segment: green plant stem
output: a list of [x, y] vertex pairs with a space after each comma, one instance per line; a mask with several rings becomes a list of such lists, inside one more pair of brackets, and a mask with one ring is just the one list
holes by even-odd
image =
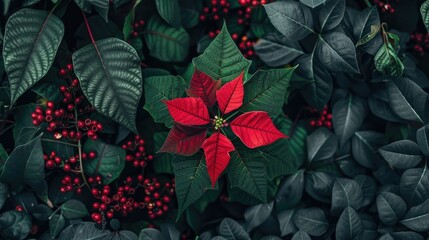
[[46, 142], [50, 142], [62, 144], [67, 145], [74, 147], [78, 147], [78, 145], [70, 143], [60, 141], [51, 139], [43, 138], [41, 140]]
[[51, 215], [50, 215], [48, 219], [50, 220], [57, 212], [61, 210], [61, 207], [58, 207], [57, 209], [53, 211]]
[[[80, 169], [80, 173], [85, 185], [90, 191], [90, 187], [88, 183], [85, 175], [83, 166], [82, 151], [81, 140], [79, 139], [77, 144], [78, 152], [79, 160], [78, 158]], [[77, 107], [76, 103], [74, 108], [75, 116], [75, 124], [76, 130], [78, 133], [79, 129], [77, 125], [78, 120], [77, 117], [78, 116], [77, 111]]]
[[227, 121], [231, 119], [233, 117], [238, 113], [239, 113], [239, 111], [235, 111], [235, 112], [226, 118], [225, 121]]

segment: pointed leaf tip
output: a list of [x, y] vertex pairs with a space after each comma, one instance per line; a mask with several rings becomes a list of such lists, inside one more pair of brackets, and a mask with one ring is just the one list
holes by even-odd
[[201, 98], [187, 97], [189, 98], [178, 98], [171, 100], [167, 100], [163, 101], [166, 105], [174, 121], [175, 121], [186, 126], [199, 125], [204, 125], [210, 123], [210, 119], [209, 115], [208, 110]]
[[186, 126], [176, 123], [175, 122], [173, 127], [170, 131], [162, 147], [157, 152], [167, 152], [177, 154], [184, 156], [191, 156], [198, 152], [205, 139], [207, 132], [206, 128], [197, 128]]
[[220, 89], [221, 80], [215, 80], [205, 73], [195, 68], [194, 75], [193, 73], [189, 88], [186, 91], [189, 97], [200, 97], [203, 101], [207, 107], [213, 106], [216, 101], [216, 90]]
[[243, 102], [244, 95], [244, 91], [243, 80], [244, 72], [242, 72], [238, 77], [222, 86], [221, 90], [216, 91], [216, 96], [219, 106], [220, 110], [223, 114], [227, 114], [234, 110], [235, 110], [242, 106]]

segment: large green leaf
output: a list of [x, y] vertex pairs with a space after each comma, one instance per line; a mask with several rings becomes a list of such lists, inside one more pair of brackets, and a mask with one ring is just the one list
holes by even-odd
[[250, 238], [248, 234], [242, 226], [234, 220], [230, 218], [226, 218], [224, 219], [223, 219], [219, 226], [219, 230], [218, 231], [220, 235], [228, 240], [238, 239], [243, 240], [250, 240]]
[[312, 236], [318, 237], [321, 236], [328, 231], [329, 227], [329, 223], [323, 210], [319, 208], [313, 207], [311, 208], [307, 208], [296, 211], [293, 217], [293, 220], [295, 224], [300, 230], [305, 232]]
[[380, 153], [387, 162], [393, 167], [401, 169], [406, 169], [414, 167], [421, 161], [423, 157], [421, 153], [418, 145], [414, 142], [410, 140], [399, 140], [401, 141], [394, 142], [379, 149]]
[[165, 21], [171, 25], [176, 28], [179, 28], [181, 25], [181, 13], [179, 4], [178, 0], [155, 0], [156, 6], [159, 14]]
[[0, 236], [4, 239], [25, 239], [30, 232], [32, 225], [30, 216], [25, 212], [21, 212], [14, 210], [5, 212], [0, 215]]
[[64, 26], [60, 19], [50, 12], [32, 9], [22, 9], [13, 14], [8, 20], [5, 28], [5, 32], [3, 48], [3, 53], [5, 69], [8, 74], [11, 94], [11, 105], [13, 105], [20, 96], [37, 82], [47, 73], [53, 62], [64, 33]]
[[357, 163], [367, 168], [374, 169], [376, 165], [376, 161], [374, 161], [376, 158], [377, 149], [383, 145], [385, 141], [385, 137], [384, 134], [372, 131], [359, 131], [354, 133], [351, 141], [352, 145], [352, 154]]
[[414, 168], [406, 170], [402, 175], [400, 181], [400, 191], [401, 195], [409, 205], [413, 206], [421, 203], [429, 198], [429, 172], [426, 165], [424, 168]]
[[162, 61], [171, 62], [178, 62], [183, 60], [187, 57], [190, 41], [190, 37], [186, 31], [183, 27], [177, 28], [173, 27], [168, 24], [158, 16], [154, 15], [148, 22], [145, 29], [145, 34], [144, 36], [148, 47], [150, 51], [150, 55]]
[[224, 24], [221, 31], [205, 50], [203, 54], [198, 57], [193, 59], [193, 63], [195, 64], [196, 68], [212, 77], [214, 80], [221, 79], [223, 83], [230, 81], [238, 76], [242, 71], [247, 72], [247, 70], [250, 65], [250, 61], [244, 58], [240, 51], [235, 44], [229, 33], [227, 29], [226, 24]]
[[343, 19], [346, 7], [346, 2], [343, 0], [327, 0], [323, 7], [321, 9], [319, 13], [319, 19], [320, 27], [319, 25], [320, 32], [326, 32], [333, 29], [339, 25], [342, 20]]
[[279, 1], [263, 5], [271, 22], [278, 31], [290, 39], [296, 40], [300, 40], [304, 38], [313, 32], [313, 18], [311, 12], [307, 6], [305, 6], [298, 2], [290, 0], [284, 1]]
[[80, 81], [81, 87], [85, 95], [97, 111], [109, 117], [133, 131], [137, 132], [135, 121], [137, 108], [142, 92], [142, 81], [140, 64], [140, 60], [135, 49], [124, 41], [116, 38], [109, 38], [94, 42], [80, 49], [73, 54], [72, 59], [76, 75]]
[[47, 201], [48, 190], [46, 181], [45, 180], [45, 164], [43, 158], [43, 151], [41, 143], [41, 135], [40, 135], [27, 143], [16, 147], [3, 165], [3, 169], [0, 175], [0, 180], [7, 183], [15, 185], [27, 185], [32, 188], [42, 200]]
[[427, 119], [427, 115], [429, 114], [426, 110], [428, 107], [428, 94], [420, 87], [415, 83], [409, 79], [405, 78], [397, 78], [389, 81], [388, 86], [388, 90], [389, 102], [392, 109], [397, 115], [403, 119], [423, 123]]
[[260, 70], [255, 73], [246, 83], [244, 86], [244, 97], [242, 106], [240, 111], [244, 112], [255, 111], [265, 111], [272, 117], [276, 117], [282, 111], [283, 101], [288, 89], [290, 80], [295, 69], [296, 68], [283, 68], [285, 69]]
[[338, 178], [334, 184], [332, 192], [332, 198], [331, 213], [334, 215], [339, 215], [349, 206], [356, 210], [359, 210], [363, 203], [363, 196], [362, 191], [359, 185], [355, 180], [343, 178]]
[[420, 12], [422, 16], [424, 25], [425, 25], [427, 30], [429, 31], [429, 1], [427, 0], [421, 5], [420, 10]]
[[409, 210], [400, 222], [402, 224], [408, 227], [409, 229], [420, 232], [425, 232], [429, 231], [429, 224], [426, 223], [429, 221], [429, 199], [427, 199], [419, 205], [410, 208]]
[[388, 192], [381, 192], [378, 196], [376, 201], [378, 213], [380, 219], [382, 223], [388, 226], [394, 226], [399, 219], [401, 219], [407, 210], [407, 206], [404, 200], [396, 194]]
[[392, 108], [390, 107], [388, 93], [386, 87], [382, 90], [376, 91], [368, 100], [369, 106], [372, 113], [376, 116], [387, 121], [392, 122], [401, 122], [403, 121], [397, 114], [393, 112]]
[[186, 84], [182, 77], [176, 76], [167, 75], [165, 76], [155, 76], [146, 78], [144, 82], [145, 96], [145, 103], [144, 108], [151, 114], [155, 121], [159, 123], [164, 123], [170, 129], [173, 125], [173, 120], [166, 106], [162, 101], [169, 100], [185, 96], [185, 88]]
[[359, 216], [356, 212], [352, 207], [348, 206], [344, 210], [338, 220], [336, 228], [336, 239], [339, 240], [343, 240], [347, 239], [350, 240], [354, 239], [361, 234], [364, 230], [363, 224]]
[[118, 146], [107, 144], [99, 139], [94, 141], [86, 141], [83, 150], [85, 152], [89, 152], [93, 151], [96, 153], [96, 157], [94, 159], [86, 160], [84, 163], [84, 170], [86, 174], [92, 175], [101, 175], [103, 179], [103, 184], [108, 184], [112, 182], [119, 177], [123, 170], [125, 166], [125, 157], [126, 153], [125, 150]]
[[203, 196], [203, 195], [207, 190], [212, 188], [205, 161], [203, 155], [198, 153], [193, 156], [189, 157], [177, 156], [177, 158], [173, 159], [173, 167], [175, 176], [176, 184], [176, 194], [178, 202], [179, 207], [178, 214], [179, 218], [183, 211], [193, 203]]
[[263, 202], [267, 202], [267, 179], [265, 165], [266, 164], [259, 153], [257, 151], [249, 149], [240, 142], [234, 140], [234, 145], [237, 151], [232, 152], [230, 162], [227, 168], [227, 173], [230, 180], [230, 187], [236, 187], [255, 197]]

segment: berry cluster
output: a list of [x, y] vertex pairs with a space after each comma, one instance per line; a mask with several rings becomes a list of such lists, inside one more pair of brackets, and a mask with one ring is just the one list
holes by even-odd
[[243, 6], [244, 7], [256, 7], [260, 5], [266, 4], [270, 1], [266, 0], [239, 0], [239, 4]]
[[243, 36], [238, 43], [238, 46], [240, 50], [246, 58], [250, 58], [254, 56], [254, 52], [253, 47], [256, 42], [256, 40], [252, 40], [247, 37], [248, 36]]
[[[318, 118], [310, 120], [310, 126], [313, 127], [320, 127], [324, 126], [330, 129], [331, 127], [332, 129], [332, 114], [328, 112], [328, 108], [329, 107], [325, 106]], [[316, 114], [319, 112], [315, 109], [310, 109], [310, 113], [314, 113]]]
[[172, 182], [167, 182], [163, 185], [155, 178], [144, 178], [143, 175], [139, 175], [135, 178], [127, 176], [123, 185], [117, 187], [114, 192], [109, 185], [104, 185], [101, 189], [94, 186], [91, 190], [91, 195], [98, 200], [91, 205], [95, 212], [91, 214], [92, 220], [100, 224], [104, 217], [111, 219], [117, 214], [121, 214], [122, 216], [126, 216], [138, 209], [145, 209], [150, 219], [154, 219], [165, 214], [168, 211], [171, 198], [174, 194], [175, 183], [173, 178]]
[[132, 165], [137, 168], [138, 167], [144, 167], [146, 166], [148, 161], [152, 161], [154, 156], [146, 153], [145, 145], [145, 141], [138, 135], [134, 136], [134, 141], [129, 141], [125, 144], [121, 145], [123, 149], [127, 150], [127, 154], [125, 160], [128, 162], [132, 162]]
[[141, 20], [134, 22], [132, 26], [132, 31], [131, 36], [134, 37], [138, 37], [140, 32], [142, 31], [145, 24], [145, 21], [144, 20]]
[[31, 116], [33, 125], [37, 126], [44, 122], [47, 122], [47, 131], [54, 132], [54, 136], [56, 139], [65, 138], [72, 141], [79, 141], [84, 135], [93, 140], [97, 139], [97, 132], [103, 130], [103, 125], [95, 120], [87, 119], [75, 121], [79, 116], [93, 112], [94, 108], [89, 104], [82, 104], [87, 101], [80, 88], [79, 80], [74, 76], [72, 64], [67, 64], [66, 68], [59, 69], [59, 75], [68, 85], [61, 85], [59, 91], [63, 94], [62, 103], [57, 106], [51, 101], [47, 101], [45, 105], [45, 109], [40, 106], [37, 106]]
[[[374, 0], [374, 4], [375, 4], [380, 8], [383, 13], [388, 13], [392, 14], [395, 13], [395, 10], [390, 3], [390, 1], [388, 0]], [[399, 2], [399, 0], [396, 0], [396, 2]]]
[[424, 34], [422, 33], [412, 33], [410, 36], [410, 42], [413, 48], [414, 52], [415, 52], [421, 55], [424, 55], [425, 51], [428, 51], [429, 49], [429, 33]]
[[226, 17], [225, 16], [230, 10], [230, 3], [226, 0], [212, 0], [211, 2], [211, 6], [209, 7], [204, 7], [203, 12], [204, 13], [200, 14], [199, 18], [201, 22], [209, 20], [217, 21], [221, 20]]

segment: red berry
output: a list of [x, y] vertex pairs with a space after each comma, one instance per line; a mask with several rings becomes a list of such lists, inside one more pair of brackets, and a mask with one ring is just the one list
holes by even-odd
[[163, 196], [162, 201], [166, 203], [169, 203], [171, 199], [169, 199], [171, 198], [167, 196]]
[[92, 151], [91, 152], [90, 151], [88, 155], [89, 159], [94, 159], [96, 157], [96, 153]]
[[94, 188], [92, 189], [91, 190], [91, 194], [95, 197], [99, 195], [99, 190], [95, 188]]
[[48, 101], [46, 105], [47, 107], [52, 109], [53, 107], [54, 109], [54, 103], [52, 101]]
[[91, 216], [93, 220], [93, 221], [97, 222], [101, 221], [102, 217], [100, 213], [93, 213]]
[[24, 209], [22, 205], [17, 205], [15, 208], [17, 211], [22, 212]]
[[156, 193], [153, 194], [153, 197], [156, 199], [160, 198], [160, 194], [156, 192]]
[[110, 211], [109, 210], [106, 214], [106, 217], [110, 219], [111, 218], [113, 218], [114, 214], [114, 212]]
[[64, 164], [63, 169], [65, 172], [69, 172], [71, 170], [71, 166], [68, 164]]
[[73, 70], [73, 65], [70, 63], [66, 65], [67, 70], [69, 71]]
[[55, 166], [55, 162], [52, 160], [48, 160], [45, 165], [46, 165], [46, 168], [49, 169], [53, 169]]
[[66, 74], [66, 70], [64, 69], [60, 69], [59, 72], [60, 77], [61, 76], [65, 76]]

